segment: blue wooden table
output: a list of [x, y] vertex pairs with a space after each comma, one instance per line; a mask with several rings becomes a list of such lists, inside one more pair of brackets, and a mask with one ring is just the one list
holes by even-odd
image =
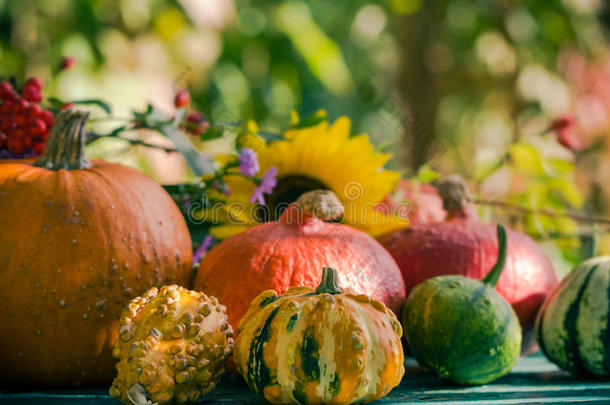
[[[610, 379], [575, 378], [557, 368], [538, 354], [520, 360], [509, 375], [485, 386], [475, 387], [463, 387], [453, 385], [419, 369], [414, 361], [407, 361], [407, 372], [401, 384], [386, 397], [374, 403], [377, 404], [419, 404], [423, 403], [460, 405], [495, 404], [610, 404]], [[0, 392], [0, 404], [121, 404], [107, 395], [107, 389], [30, 392], [16, 392], [6, 391]], [[241, 404], [260, 404], [265, 403], [252, 394], [243, 382], [236, 381], [234, 377], [227, 377], [218, 388], [197, 403], [222, 404], [236, 403]]]

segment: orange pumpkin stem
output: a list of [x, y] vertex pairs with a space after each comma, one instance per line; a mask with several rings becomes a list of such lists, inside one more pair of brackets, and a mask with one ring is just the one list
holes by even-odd
[[90, 168], [91, 164], [84, 156], [86, 133], [85, 125], [88, 118], [88, 112], [67, 110], [57, 116], [44, 151], [42, 155], [35, 161], [34, 165], [52, 170], [69, 169], [67, 170]]
[[321, 220], [328, 221], [341, 217], [344, 213], [344, 209], [343, 205], [332, 191], [328, 190], [314, 190], [302, 194], [297, 200], [297, 204], [298, 206], [305, 216], [315, 216]]
[[323, 269], [321, 282], [315, 291], [316, 294], [328, 293], [329, 294], [341, 294], [342, 292], [338, 285], [337, 276], [337, 270], [333, 268], [328, 267], [324, 267]]

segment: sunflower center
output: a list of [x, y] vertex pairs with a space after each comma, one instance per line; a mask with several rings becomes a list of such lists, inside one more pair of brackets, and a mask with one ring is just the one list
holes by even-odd
[[265, 218], [260, 219], [264, 222], [278, 219], [282, 213], [290, 204], [298, 199], [303, 193], [317, 189], [330, 190], [328, 186], [319, 180], [303, 175], [289, 175], [277, 177], [277, 183], [272, 194], [265, 198], [268, 209], [264, 211]]

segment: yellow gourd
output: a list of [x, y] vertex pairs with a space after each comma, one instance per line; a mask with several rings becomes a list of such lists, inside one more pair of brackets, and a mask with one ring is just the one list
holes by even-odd
[[112, 354], [120, 360], [116, 365], [117, 375], [109, 391], [112, 396], [126, 403], [141, 405], [153, 403], [159, 404], [182, 403], [196, 400], [214, 389], [224, 371], [223, 363], [233, 350], [233, 331], [227, 320], [226, 309], [215, 297], [209, 297], [202, 293], [188, 290], [175, 285], [149, 289], [145, 294], [132, 300], [122, 313], [118, 332], [119, 337]]
[[292, 287], [283, 295], [279, 295], [273, 290], [267, 290], [254, 299], [238, 327], [234, 353], [234, 360], [239, 371], [252, 389], [268, 401], [276, 404], [285, 403], [316, 404], [320, 403], [339, 404], [371, 402], [382, 397], [399, 384], [404, 373], [404, 356], [401, 343], [402, 329], [393, 312], [382, 303], [365, 295], [343, 294], [337, 285], [337, 271], [331, 268], [324, 268], [321, 282], [316, 290], [306, 287]]

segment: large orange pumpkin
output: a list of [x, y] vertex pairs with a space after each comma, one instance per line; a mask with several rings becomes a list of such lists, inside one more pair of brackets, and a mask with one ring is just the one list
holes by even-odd
[[340, 282], [348, 291], [367, 295], [384, 303], [398, 314], [405, 298], [405, 286], [398, 266], [388, 252], [374, 239], [367, 234], [349, 226], [324, 221], [339, 217], [343, 214], [343, 207], [332, 191], [316, 190], [304, 194], [285, 210], [278, 222], [267, 222], [223, 241], [212, 249], [202, 260], [195, 279], [194, 288], [216, 297], [226, 306], [229, 321], [235, 329], [254, 298], [264, 290], [273, 289], [283, 295], [291, 285], [315, 287], [320, 283], [323, 267], [341, 268]]
[[110, 352], [117, 337], [117, 326], [122, 307], [132, 298], [152, 287], [170, 283], [190, 286], [192, 253], [190, 237], [184, 219], [171, 199], [160, 186], [144, 174], [122, 165], [96, 160], [89, 162], [84, 157], [84, 149], [86, 113], [66, 111], [58, 116], [44, 154], [34, 162], [14, 162], [0, 164], [0, 300], [0, 373], [2, 384], [52, 385], [56, 386], [109, 384], [114, 374], [114, 361]]

